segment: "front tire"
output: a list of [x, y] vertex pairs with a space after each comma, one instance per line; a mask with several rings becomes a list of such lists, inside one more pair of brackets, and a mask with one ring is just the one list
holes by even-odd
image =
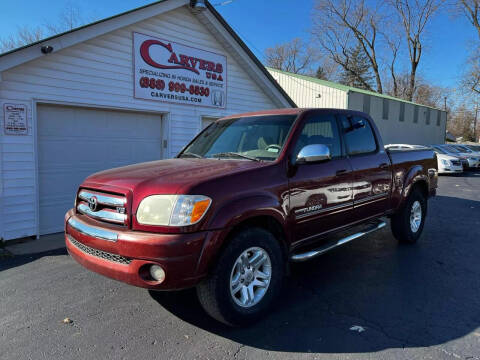
[[412, 244], [417, 242], [423, 230], [427, 209], [427, 200], [420, 190], [418, 188], [414, 188], [405, 203], [401, 210], [392, 217], [391, 222], [391, 227], [393, 235], [399, 242]]
[[221, 254], [215, 266], [208, 277], [197, 286], [197, 295], [202, 306], [207, 313], [218, 321], [231, 326], [238, 326], [251, 324], [267, 314], [270, 307], [281, 291], [285, 270], [285, 262], [280, 244], [273, 234], [261, 228], [248, 228], [236, 234], [231, 240]]

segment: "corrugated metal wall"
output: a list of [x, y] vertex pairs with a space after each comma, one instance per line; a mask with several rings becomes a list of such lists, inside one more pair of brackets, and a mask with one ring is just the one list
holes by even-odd
[[349, 92], [349, 109], [367, 112], [374, 120], [383, 138], [384, 144], [399, 143], [426, 145], [440, 143], [444, 143], [446, 124], [446, 112], [422, 106], [384, 98], [369, 95], [363, 93]]
[[274, 78], [282, 87], [300, 108], [336, 108], [345, 109], [347, 105], [347, 96], [345, 91], [322, 85], [311, 81], [305, 80], [276, 71], [273, 69], [268, 69]]

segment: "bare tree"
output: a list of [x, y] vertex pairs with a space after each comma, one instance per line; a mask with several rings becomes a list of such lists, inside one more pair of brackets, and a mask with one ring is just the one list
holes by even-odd
[[424, 33], [429, 22], [437, 11], [443, 0], [389, 0], [390, 3], [400, 19], [406, 39], [407, 46], [410, 60], [410, 74], [409, 85], [407, 93], [407, 100], [413, 101], [415, 87], [415, 80], [418, 67], [422, 54], [423, 49], [422, 46]]
[[50, 34], [58, 34], [67, 31], [69, 31], [84, 24], [89, 21], [85, 20], [82, 14], [82, 12], [79, 6], [72, 2], [68, 2], [64, 8], [61, 11], [57, 20], [53, 23], [49, 22], [44, 25]]
[[58, 18], [53, 22], [48, 22], [41, 26], [32, 27], [24, 26], [18, 27], [15, 33], [5, 37], [0, 38], [0, 53], [4, 52], [23, 46], [39, 41], [45, 38], [45, 37], [71, 30], [93, 20], [93, 18], [85, 19], [82, 15], [82, 10], [74, 3], [72, 2], [67, 4], [65, 8], [60, 12]]
[[467, 60], [466, 70], [463, 75], [461, 82], [462, 87], [468, 92], [472, 92], [480, 96], [480, 47], [477, 47], [472, 53]]
[[433, 85], [421, 80], [417, 79], [417, 85], [415, 93], [413, 100], [417, 103], [432, 107], [439, 108], [443, 108], [444, 99], [447, 93], [449, 93], [448, 89], [443, 88], [439, 86]]
[[478, 33], [479, 39], [480, 37], [480, 0], [458, 0], [457, 4], [461, 11], [465, 14], [467, 18], [472, 24], [474, 26]]
[[311, 70], [311, 68], [316, 61], [316, 57], [314, 49], [304, 44], [301, 38], [296, 38], [288, 42], [276, 45], [265, 50], [266, 62], [267, 66], [280, 70], [296, 73], [303, 73]]
[[[473, 44], [471, 52], [466, 62], [465, 70], [461, 80], [461, 86], [467, 93], [480, 95], [480, 46], [477, 44]], [[463, 12], [469, 21], [477, 31], [479, 37], [480, 39], [480, 0], [458, 0], [456, 4], [458, 9]]]
[[25, 26], [17, 28], [16, 35], [11, 35], [0, 39], [0, 53], [8, 51], [15, 48], [21, 47], [40, 40], [44, 37], [44, 31], [42, 27], [29, 28]]
[[457, 137], [461, 136], [466, 141], [475, 141], [474, 125], [475, 121], [475, 112], [463, 103], [456, 108], [452, 112], [451, 117], [448, 123], [448, 131]]
[[[369, 61], [375, 78], [377, 92], [382, 93], [383, 89], [380, 71], [380, 66], [377, 53], [380, 22], [378, 8], [368, 7], [366, 0], [317, 0], [315, 6], [313, 15], [314, 27], [312, 32], [319, 42], [321, 46], [332, 58], [336, 62], [347, 72], [353, 72], [349, 65], [350, 57], [347, 52], [356, 46], [358, 42]], [[372, 90], [367, 83], [363, 87]]]

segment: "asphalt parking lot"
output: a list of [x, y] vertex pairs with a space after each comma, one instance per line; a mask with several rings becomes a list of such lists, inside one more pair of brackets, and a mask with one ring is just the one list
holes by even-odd
[[[0, 359], [153, 359], [270, 359], [312, 358], [325, 359], [480, 359], [480, 172], [440, 178], [438, 196], [430, 201], [427, 223], [419, 243], [413, 246], [399, 245], [391, 235], [389, 228], [329, 253], [315, 260], [294, 266], [274, 312], [255, 326], [243, 329], [231, 329], [217, 323], [204, 314], [192, 290], [175, 293], [153, 293], [108, 279], [83, 269], [61, 250], [0, 260]], [[68, 324], [62, 322], [67, 316], [74, 322]]]

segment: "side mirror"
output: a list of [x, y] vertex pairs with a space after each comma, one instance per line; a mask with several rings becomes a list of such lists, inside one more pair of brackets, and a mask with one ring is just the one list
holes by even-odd
[[313, 144], [305, 146], [301, 149], [297, 156], [296, 163], [309, 163], [326, 161], [331, 159], [331, 156], [329, 147], [323, 144]]

